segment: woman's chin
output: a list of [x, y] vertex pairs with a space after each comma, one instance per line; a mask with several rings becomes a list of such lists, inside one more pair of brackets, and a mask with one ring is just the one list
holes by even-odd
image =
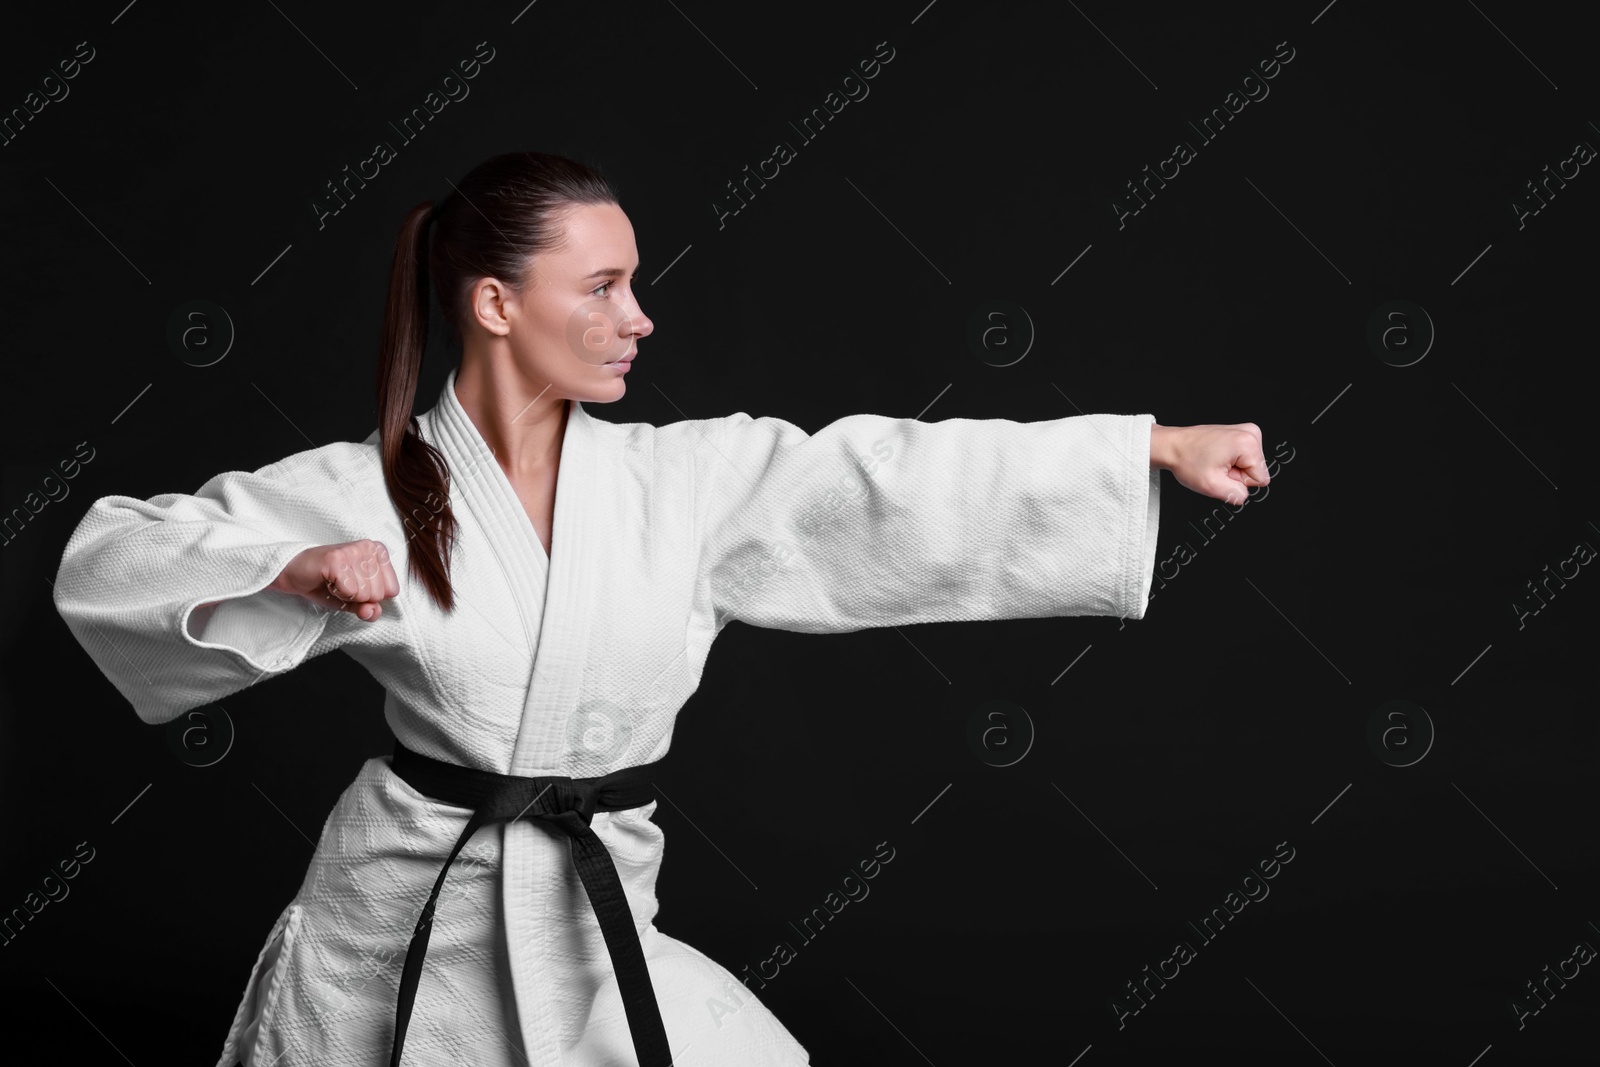
[[604, 404], [618, 400], [626, 394], [626, 385], [623, 376], [606, 368], [602, 368], [606, 374], [612, 377], [613, 381], [592, 384], [580, 394], [573, 394], [584, 403]]

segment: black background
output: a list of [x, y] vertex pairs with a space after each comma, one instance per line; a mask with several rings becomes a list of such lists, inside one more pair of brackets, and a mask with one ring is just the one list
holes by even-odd
[[[657, 925], [739, 973], [791, 941], [799, 953], [759, 995], [820, 1063], [1156, 1062], [1209, 1049], [1272, 1063], [1592, 1063], [1600, 978], [1589, 965], [1520, 1029], [1511, 1002], [1582, 940], [1597, 946], [1592, 626], [1600, 582], [1585, 569], [1520, 628], [1513, 603], [1584, 541], [1600, 544], [1588, 424], [1597, 180], [1586, 166], [1519, 229], [1512, 202], [1583, 140], [1596, 145], [1592, 46], [1566, 5], [1229, 4], [731, 4], [231, 5], [111, 2], [5, 15], [0, 108], [9, 112], [85, 39], [96, 56], [0, 155], [3, 176], [6, 514], [86, 439], [96, 458], [3, 548], [3, 896], [7, 913], [83, 840], [96, 857], [0, 954], [10, 1044], [32, 1062], [213, 1063], [267, 927], [299, 885], [321, 822], [362, 761], [389, 748], [379, 688], [347, 658], [326, 656], [225, 701], [238, 736], [223, 761], [185, 766], [91, 665], [49, 600], [61, 548], [94, 497], [193, 491], [210, 476], [371, 432], [373, 366], [389, 259], [402, 214], [493, 153], [538, 148], [597, 164], [619, 187], [644, 259], [636, 292], [657, 327], [607, 421], [664, 423], [740, 411], [781, 416], [812, 430], [848, 413], [1046, 419], [1093, 411], [1152, 412], [1162, 425], [1253, 421], [1291, 463], [1212, 541], [1196, 529], [1214, 505], [1163, 474], [1159, 559], [1195, 549], [1137, 623], [1090, 617], [940, 625], [817, 637], [731, 626], [679, 719], [657, 820], [669, 838]], [[1296, 856], [1220, 936], [1120, 1030], [1112, 1002], [1283, 841]], [[238, 337], [221, 363], [186, 366], [165, 343], [172, 310], [198, 298], [226, 307]], [[991, 698], [1022, 705], [1038, 734], [1024, 760], [991, 768], [967, 746], [968, 717]], [[965, 341], [974, 310], [996, 298], [1024, 307], [1038, 335], [1020, 363], [990, 366]], [[1394, 299], [1425, 307], [1438, 337], [1421, 362], [1393, 367], [1365, 339], [1373, 310]], [[1372, 713], [1390, 699], [1424, 707], [1436, 736], [1419, 763], [1389, 767], [1366, 739]], [[790, 928], [883, 841], [896, 857], [813, 943], [801, 945]], [[412, 144], [389, 128], [484, 40], [496, 57]], [[1210, 145], [1189, 130], [1282, 41], [1295, 55]], [[790, 129], [882, 43], [895, 55], [814, 141]], [[311, 201], [384, 138], [399, 156], [319, 230]], [[1197, 157], [1120, 230], [1112, 202], [1184, 139]], [[796, 159], [720, 228], [713, 204], [785, 139]], [[418, 410], [431, 405], [454, 356], [440, 334], [424, 369]]]

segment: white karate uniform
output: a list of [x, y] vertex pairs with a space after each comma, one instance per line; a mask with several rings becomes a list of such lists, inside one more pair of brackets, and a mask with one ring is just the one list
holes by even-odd
[[[447, 615], [406, 572], [407, 537], [382, 479], [376, 436], [306, 450], [252, 472], [219, 473], [195, 493], [97, 499], [65, 546], [54, 601], [76, 638], [146, 723], [163, 723], [338, 647], [367, 668], [385, 690], [385, 721], [409, 749], [450, 762], [507, 774], [591, 776], [665, 756], [676, 713], [696, 688], [713, 639], [729, 621], [814, 633], [942, 621], [1085, 615], [1143, 618], [1155, 564], [1160, 475], [1149, 467], [1150, 415], [1093, 414], [1032, 423], [953, 418], [931, 423], [864, 414], [842, 417], [810, 435], [785, 420], [739, 414], [662, 425], [608, 423], [573, 401], [563, 439], [549, 558], [509, 481], [455, 395], [453, 371], [420, 432], [447, 457], [459, 534], [450, 568], [458, 606]], [[246, 985], [217, 1067], [387, 1064], [402, 962], [421, 907], [469, 812], [425, 797], [393, 773], [388, 754], [367, 760], [328, 816], [302, 885], [271, 930]], [[587, 1065], [635, 1063], [629, 1029], [599, 927], [561, 836], [524, 819], [479, 830], [452, 868], [441, 896], [405, 1046], [404, 1064]], [[594, 815], [592, 826], [613, 857], [635, 921], [677, 1065], [805, 1065], [807, 1051], [731, 972], [653, 925], [663, 836], [648, 807]], [[373, 624], [265, 588], [302, 549], [365, 538], [386, 544], [403, 589]], [[817, 1032], [825, 1019], [788, 1019], [798, 1033]]]

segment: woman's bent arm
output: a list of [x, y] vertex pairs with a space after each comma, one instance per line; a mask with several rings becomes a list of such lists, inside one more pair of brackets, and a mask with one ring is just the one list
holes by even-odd
[[67, 543], [55, 583], [54, 602], [75, 637], [144, 721], [159, 724], [281, 672], [357, 636], [360, 630], [398, 624], [398, 619], [366, 623], [347, 611], [319, 608], [304, 598], [272, 588], [287, 566], [309, 548], [356, 540], [351, 530], [378, 522], [371, 494], [355, 487], [371, 485], [365, 446], [342, 442], [298, 454], [253, 473], [227, 472], [213, 477], [193, 495], [166, 493], [144, 500], [115, 495], [95, 500]]

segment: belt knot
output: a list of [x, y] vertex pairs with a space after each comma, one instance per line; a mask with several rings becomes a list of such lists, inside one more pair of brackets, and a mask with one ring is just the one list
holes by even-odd
[[538, 815], [558, 818], [564, 815], [575, 814], [586, 827], [591, 823], [598, 791], [596, 782], [579, 780], [568, 777], [552, 777], [545, 779], [547, 783], [540, 800]]
[[593, 815], [599, 807], [599, 782], [593, 779], [575, 779], [565, 776], [519, 777], [507, 776], [490, 790], [476, 817], [480, 822], [487, 823], [505, 820], [536, 819], [575, 830], [590, 826]]

